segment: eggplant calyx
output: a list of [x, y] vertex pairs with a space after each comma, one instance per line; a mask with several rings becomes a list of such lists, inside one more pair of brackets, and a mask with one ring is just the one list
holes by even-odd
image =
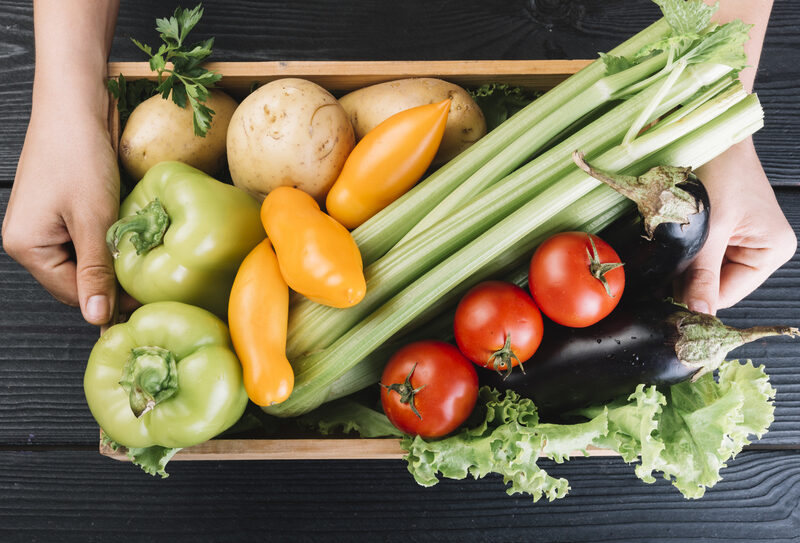
[[387, 385], [380, 383], [382, 387], [386, 388], [389, 392], [393, 391], [400, 394], [400, 402], [404, 404], [409, 404], [410, 408], [415, 415], [422, 421], [422, 417], [415, 405], [415, 395], [421, 391], [426, 385], [424, 384], [415, 389], [411, 384], [411, 378], [416, 368], [417, 364], [416, 362], [403, 383], [394, 383], [390, 385]]
[[117, 258], [119, 254], [118, 246], [124, 234], [128, 232], [133, 232], [129, 239], [139, 255], [161, 244], [165, 233], [170, 223], [170, 218], [160, 201], [156, 198], [134, 214], [121, 218], [110, 227], [106, 235], [106, 242], [113, 258]]
[[511, 347], [511, 334], [507, 332], [503, 347], [493, 353], [492, 354], [489, 360], [492, 368], [499, 373], [504, 369], [506, 369], [504, 379], [506, 379], [512, 372], [512, 359], [516, 359], [523, 374], [525, 373], [524, 367], [519, 359]]
[[599, 255], [592, 236], [588, 234], [592, 249], [591, 253], [587, 247], [586, 251], [590, 261], [589, 268], [591, 275], [602, 283], [609, 297], [614, 297], [611, 290], [605, 274], [614, 269], [624, 266], [624, 263], [619, 262], [613, 263], [601, 263], [599, 259]]
[[577, 166], [594, 178], [605, 183], [636, 203], [642, 217], [647, 240], [651, 240], [656, 227], [663, 223], [689, 224], [691, 216], [703, 211], [704, 203], [678, 185], [687, 181], [692, 173], [692, 167], [658, 166], [652, 168], [640, 176], [631, 176], [611, 173], [592, 166], [585, 161], [583, 152], [574, 151], [573, 160]]
[[742, 345], [762, 338], [780, 335], [795, 337], [800, 336], [800, 329], [786, 326], [758, 326], [744, 329], [740, 329], [723, 324], [716, 316], [681, 309], [675, 313], [678, 338], [675, 344], [675, 351], [679, 361], [688, 367], [698, 369], [691, 379], [694, 381], [704, 374], [717, 369], [730, 351]]

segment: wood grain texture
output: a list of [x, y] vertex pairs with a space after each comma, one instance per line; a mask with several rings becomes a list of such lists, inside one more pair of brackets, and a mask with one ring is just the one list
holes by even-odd
[[[800, 541], [800, 454], [793, 451], [746, 451], [722, 472], [724, 479], [700, 501], [686, 501], [664, 480], [645, 486], [620, 459], [577, 459], [563, 465], [543, 463], [552, 475], [567, 477], [574, 488], [566, 501], [533, 504], [525, 497], [507, 497], [498, 476], [476, 481], [445, 481], [430, 489], [417, 487], [400, 461], [176, 462], [170, 465], [171, 478], [163, 481], [146, 476], [135, 467], [97, 454], [97, 428], [85, 404], [82, 388], [83, 367], [99, 330], [84, 323], [78, 311], [55, 302], [27, 273], [0, 250], [0, 541], [150, 541], [156, 538], [185, 541], [488, 541], [776, 541]], [[205, 0], [206, 14], [195, 37], [217, 36], [214, 61], [561, 59], [588, 58], [615, 45], [659, 17], [651, 0], [441, 0], [367, 1]], [[776, 0], [756, 85], [766, 114], [766, 127], [754, 137], [772, 184], [797, 186], [800, 99], [795, 87], [800, 75], [797, 30], [800, 25], [800, 5], [790, 0]], [[30, 90], [33, 78], [33, 38], [30, 0], [0, 0], [0, 211], [5, 209], [30, 111]], [[733, 354], [765, 363], [778, 392], [775, 420], [762, 445], [796, 447], [800, 442], [800, 345], [777, 338], [740, 348]], [[720, 313], [727, 322], [741, 326], [800, 321], [800, 255], [796, 257], [737, 307]], [[144, 60], [127, 38], [157, 43], [152, 19], [170, 13], [181, 0], [123, 0], [111, 59], [119, 61]], [[777, 195], [796, 231], [800, 234], [800, 191], [783, 188]]]
[[[77, 309], [65, 307], [52, 299], [27, 272], [0, 250], [0, 394], [0, 445], [13, 446], [57, 445], [62, 444], [92, 446], [97, 445], [97, 427], [86, 406], [82, 388], [82, 379], [85, 362], [98, 335], [98, 329], [83, 322]], [[776, 400], [776, 420], [760, 443], [767, 445], [800, 446], [800, 343], [789, 338], [769, 338], [741, 347], [731, 353], [732, 357], [749, 358], [764, 364], [778, 393]], [[800, 252], [760, 288], [733, 308], [719, 312], [725, 322], [742, 327], [757, 325], [800, 323], [800, 300], [795, 294], [800, 291]], [[783, 187], [777, 190], [778, 198], [796, 232], [800, 237], [800, 191]], [[0, 210], [5, 210], [9, 189], [0, 189]]]
[[[392, 80], [414, 77], [433, 77], [442, 78], [465, 87], [477, 87], [489, 81], [544, 91], [548, 90], [592, 62], [585, 60], [506, 61], [282, 61], [211, 62], [206, 65], [207, 69], [223, 74], [223, 79], [216, 85], [236, 98], [244, 98], [256, 84], [260, 85], [282, 78], [300, 78], [313, 81], [335, 94], [347, 92], [363, 87]], [[129, 80], [144, 78], [153, 80], [157, 77], [146, 62], [111, 62], [108, 66], [109, 77], [115, 77], [120, 74]]]
[[[348, 4], [326, 0], [314, 0], [301, 3], [253, 0], [232, 2], [213, 0], [205, 2], [205, 17], [196, 30], [196, 39], [216, 36], [214, 61], [304, 60], [406, 60], [551, 59], [594, 58], [597, 51], [606, 51], [658, 18], [658, 8], [649, 0], [572, 1], [552, 0], [449, 0], [432, 3], [422, 0], [398, 2], [363, 2]], [[797, 185], [798, 150], [794, 142], [800, 140], [800, 128], [795, 121], [800, 105], [794, 86], [800, 75], [800, 66], [796, 60], [797, 42], [795, 29], [800, 25], [800, 10], [793, 9], [790, 0], [777, 0], [774, 7], [756, 85], [766, 113], [766, 127], [756, 135], [756, 144], [772, 184]], [[30, 88], [33, 78], [33, 39], [30, 0], [3, 0], [0, 4], [0, 61], [0, 156], [0, 187], [11, 186], [30, 111]], [[169, 14], [180, 1], [147, 0], [122, 3], [111, 59], [119, 61], [145, 60], [129, 39], [132, 35], [148, 43], [158, 43], [153, 18]]]
[[541, 464], [552, 476], [568, 478], [572, 489], [565, 499], [532, 503], [528, 496], [506, 496], [500, 477], [459, 481], [446, 480], [431, 488], [418, 487], [400, 461], [188, 462], [170, 464], [168, 480], [153, 479], [133, 467], [90, 452], [0, 452], [0, 540], [5, 542], [54, 541], [147, 541], [157, 539], [175, 541], [370, 541], [393, 542], [424, 541], [449, 542], [481, 541], [660, 542], [780, 542], [795, 541], [800, 529], [800, 455], [793, 452], [743, 452], [722, 471], [723, 479], [700, 500], [686, 501], [670, 484], [660, 479], [652, 485], [643, 484], [621, 460], [606, 458], [577, 459], [561, 465], [546, 461]]

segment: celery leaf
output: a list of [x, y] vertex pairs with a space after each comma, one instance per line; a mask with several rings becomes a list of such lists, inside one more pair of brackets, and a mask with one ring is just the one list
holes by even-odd
[[653, 0], [660, 8], [666, 20], [675, 33], [681, 35], [694, 34], [698, 34], [709, 25], [712, 16], [719, 6], [718, 2], [713, 6], [705, 4], [702, 0]]
[[732, 67], [735, 71], [739, 71], [745, 67], [747, 60], [744, 50], [744, 44], [749, 38], [748, 32], [752, 26], [744, 23], [738, 19], [720, 26], [703, 36], [701, 40], [685, 55], [690, 63], [698, 63], [707, 62], [724, 64]]

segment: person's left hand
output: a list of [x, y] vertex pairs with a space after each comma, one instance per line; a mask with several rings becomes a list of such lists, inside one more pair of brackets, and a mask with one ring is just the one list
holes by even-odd
[[707, 242], [680, 281], [680, 299], [694, 311], [715, 314], [718, 309], [730, 307], [752, 292], [795, 254], [797, 243], [796, 235], [782, 212], [755, 150], [752, 139], [748, 139], [730, 149], [696, 172], [708, 191], [710, 200], [710, 229]]

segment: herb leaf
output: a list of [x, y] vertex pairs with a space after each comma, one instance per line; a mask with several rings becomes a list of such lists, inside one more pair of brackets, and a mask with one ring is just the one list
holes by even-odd
[[[193, 125], [195, 134], [204, 138], [209, 128], [214, 111], [205, 105], [210, 90], [221, 77], [218, 73], [209, 71], [199, 65], [212, 54], [214, 38], [210, 38], [190, 46], [184, 45], [187, 36], [200, 20], [203, 14], [202, 4], [198, 4], [195, 8], [189, 10], [178, 7], [170, 18], [156, 18], [156, 28], [163, 42], [154, 54], [151, 47], [132, 38], [133, 43], [150, 57], [149, 64], [151, 69], [158, 73], [156, 92], [166, 99], [171, 96], [174, 103], [180, 107], [186, 107], [187, 101], [193, 110]], [[172, 68], [168, 67], [168, 62], [172, 62]]]
[[107, 86], [112, 95], [117, 99], [117, 106], [120, 116], [120, 127], [124, 125], [134, 108], [144, 101], [157, 93], [157, 83], [153, 81], [145, 79], [141, 79], [129, 81], [121, 74], [115, 79], [108, 79]]

